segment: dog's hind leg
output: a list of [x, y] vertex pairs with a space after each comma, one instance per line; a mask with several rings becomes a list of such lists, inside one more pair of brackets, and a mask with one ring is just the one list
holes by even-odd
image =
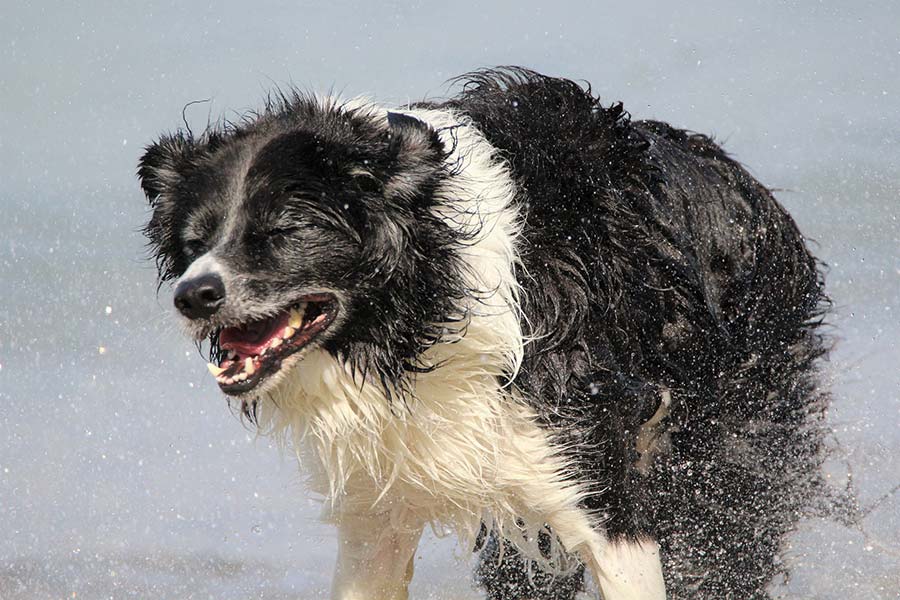
[[[482, 548], [476, 573], [476, 581], [487, 591], [487, 600], [574, 600], [579, 591], [583, 591], [585, 566], [580, 566], [572, 573], [557, 575], [543, 571], [537, 562], [526, 559], [515, 548], [492, 533]], [[655, 542], [648, 538], [637, 540], [624, 540], [610, 541], [591, 562], [596, 582], [604, 600], [664, 600], [666, 596], [658, 548]]]
[[605, 600], [666, 600], [666, 591], [657, 541], [646, 535], [628, 536], [617, 535], [608, 538], [598, 525], [592, 525], [586, 512], [574, 506], [552, 506], [554, 497], [561, 499], [565, 494], [553, 494], [552, 488], [545, 487], [548, 482], [533, 481], [521, 486], [523, 504], [538, 509], [539, 521], [545, 523], [557, 537], [562, 546], [579, 557], [593, 576]]
[[648, 528], [634, 523], [627, 532], [616, 520], [617, 514], [602, 515], [583, 506], [585, 490], [569, 477], [569, 463], [553, 448], [550, 432], [526, 421], [521, 428], [508, 437], [510, 447], [519, 451], [508, 453], [501, 470], [508, 481], [507, 495], [516, 499], [517, 515], [526, 531], [534, 532], [547, 528], [558, 539], [560, 549], [577, 556], [593, 576], [605, 600], [665, 600], [666, 594], [657, 542], [646, 534]]
[[365, 514], [342, 515], [339, 520], [339, 544], [337, 568], [335, 573], [332, 594], [333, 600], [408, 600], [408, 586], [413, 576], [414, 554], [423, 530], [423, 525], [388, 513], [376, 514]]

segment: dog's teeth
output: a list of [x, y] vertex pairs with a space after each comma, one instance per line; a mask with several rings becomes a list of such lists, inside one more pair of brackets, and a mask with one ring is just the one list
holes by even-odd
[[286, 339], [288, 339], [294, 335], [296, 331], [293, 327], [289, 326], [285, 327], [282, 333], [282, 339], [288, 340]]
[[244, 373], [247, 375], [252, 375], [255, 371], [254, 360], [250, 357], [246, 357], [244, 364]]
[[289, 324], [291, 328], [298, 329], [301, 327], [303, 321], [303, 317], [305, 310], [305, 303], [300, 305], [299, 310], [291, 307], [290, 313]]
[[227, 377], [223, 382], [224, 384], [229, 385], [233, 384], [235, 380], [233, 377]]
[[217, 366], [212, 363], [207, 363], [207, 367], [209, 371], [214, 377], [218, 377], [225, 369]]
[[238, 355], [237, 354], [234, 350], [229, 350], [227, 356], [227, 358], [233, 360], [237, 359]]
[[247, 373], [243, 372], [234, 377], [235, 381], [243, 381], [247, 379]]
[[273, 348], [273, 349], [278, 347], [283, 343], [281, 338], [274, 338], [270, 343], [269, 347]]

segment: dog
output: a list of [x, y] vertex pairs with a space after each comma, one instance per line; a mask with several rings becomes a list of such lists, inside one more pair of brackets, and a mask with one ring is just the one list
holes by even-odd
[[262, 430], [292, 439], [340, 539], [333, 598], [406, 599], [417, 543], [426, 524], [452, 529], [466, 546], [481, 549], [476, 577], [491, 599], [573, 599], [588, 572], [605, 600], [676, 598], [767, 598], [766, 586], [785, 569], [778, 555], [785, 537], [822, 494], [823, 416], [829, 399], [818, 366], [830, 346], [821, 328], [828, 306], [821, 269], [791, 217], [766, 188], [708, 137], [655, 121], [633, 121], [620, 102], [604, 106], [587, 86], [512, 66], [465, 74], [455, 97], [390, 109], [361, 98], [346, 101], [289, 90], [270, 95], [263, 109], [238, 121], [163, 135], [141, 157], [137, 176], [153, 210], [145, 229], [162, 283], [174, 284], [174, 303], [192, 337], [210, 342], [210, 371], [223, 392]]

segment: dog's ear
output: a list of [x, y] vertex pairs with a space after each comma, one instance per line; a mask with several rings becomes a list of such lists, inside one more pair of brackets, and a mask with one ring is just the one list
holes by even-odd
[[407, 114], [388, 111], [387, 116], [388, 124], [392, 132], [399, 133], [406, 129], [417, 130], [429, 136], [434, 130], [421, 120]]
[[437, 179], [437, 175], [444, 159], [444, 151], [438, 133], [426, 123], [412, 116], [389, 111], [387, 116], [389, 141], [393, 159], [393, 168], [383, 188], [387, 196], [396, 195], [408, 197], [416, 196]]
[[163, 135], [157, 142], [147, 146], [138, 164], [138, 175], [141, 186], [152, 208], [152, 215], [144, 229], [144, 234], [148, 239], [158, 267], [160, 282], [174, 279], [179, 274], [175, 268], [175, 258], [179, 253], [173, 222], [177, 204], [171, 192], [183, 182], [196, 166], [198, 158], [206, 152], [208, 145], [194, 140], [192, 136], [180, 132], [172, 135]]
[[141, 186], [152, 207], [157, 203], [159, 197], [176, 186], [185, 176], [190, 169], [199, 152], [197, 145], [191, 137], [179, 132], [171, 135], [163, 135], [157, 142], [146, 147], [145, 152], [138, 164], [138, 175]]

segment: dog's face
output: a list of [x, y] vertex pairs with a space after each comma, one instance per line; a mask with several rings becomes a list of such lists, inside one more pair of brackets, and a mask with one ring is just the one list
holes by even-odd
[[410, 117], [392, 114], [388, 118], [366, 109], [349, 109], [297, 96], [243, 125], [193, 138], [188, 132], [164, 137], [149, 147], [140, 162], [139, 177], [154, 212], [146, 228], [163, 280], [174, 282], [174, 303], [195, 339], [211, 339], [214, 348], [210, 369], [224, 393], [236, 396], [256, 395], [278, 384], [279, 376], [314, 348], [323, 348], [365, 370], [374, 369], [382, 379], [394, 377], [401, 365], [413, 361], [423, 334], [427, 337], [429, 322], [441, 322], [453, 308], [434, 302], [436, 311], [422, 311], [428, 295], [447, 294], [452, 278], [440, 273], [453, 267], [434, 263], [434, 249], [452, 245], [452, 232], [432, 214], [432, 193], [443, 175], [443, 151], [434, 130]]

